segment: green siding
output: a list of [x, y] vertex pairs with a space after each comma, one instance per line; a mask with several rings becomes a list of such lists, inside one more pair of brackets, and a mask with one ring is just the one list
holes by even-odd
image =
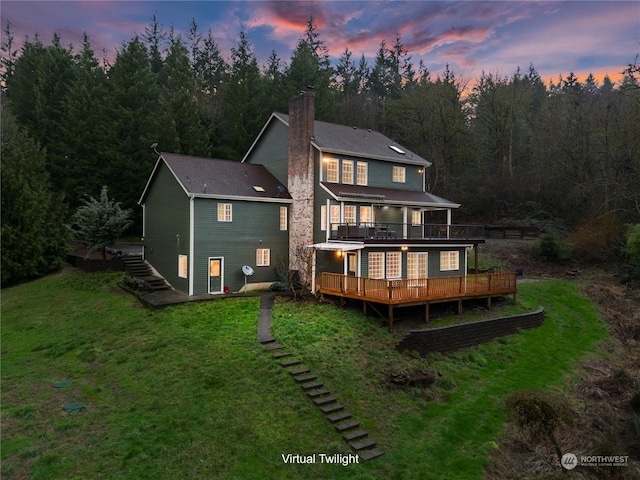
[[162, 162], [159, 166], [153, 179], [144, 202], [145, 206], [145, 225], [144, 252], [145, 258], [175, 289], [188, 293], [188, 279], [178, 277], [178, 255], [189, 255], [189, 199], [166, 165]]
[[288, 127], [275, 118], [270, 123], [260, 139], [259, 143], [255, 145], [249, 156], [244, 162], [264, 165], [284, 186], [288, 186]]
[[[277, 281], [276, 268], [288, 264], [288, 231], [279, 230], [280, 207], [288, 204], [260, 202], [206, 199], [196, 198], [195, 203], [195, 219], [194, 294], [208, 293], [208, 258], [213, 257], [224, 257], [224, 285], [228, 285], [233, 293], [244, 286], [244, 276], [241, 270], [243, 265], [250, 265], [254, 270], [254, 275], [248, 279], [248, 283], [271, 282]], [[232, 222], [217, 222], [217, 207], [218, 203], [232, 203]], [[269, 267], [256, 267], [256, 252], [258, 248], [270, 248], [271, 262]]]

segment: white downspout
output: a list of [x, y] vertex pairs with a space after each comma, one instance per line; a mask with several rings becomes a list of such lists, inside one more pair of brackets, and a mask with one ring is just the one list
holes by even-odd
[[452, 218], [452, 212], [451, 208], [448, 208], [447, 211], [447, 239], [450, 239], [450, 234]]
[[325, 220], [326, 226], [325, 224], [326, 237], [325, 241], [328, 242], [330, 237], [331, 231], [331, 222], [330, 199], [326, 199], [326, 211]]
[[195, 234], [195, 197], [191, 196], [190, 198], [189, 211], [190, 218], [189, 223], [190, 227], [189, 228], [189, 271], [188, 288], [189, 296], [194, 295], [194, 268]]
[[406, 239], [408, 238], [408, 224], [407, 226], [408, 218], [408, 207], [404, 205], [403, 210], [403, 238]]

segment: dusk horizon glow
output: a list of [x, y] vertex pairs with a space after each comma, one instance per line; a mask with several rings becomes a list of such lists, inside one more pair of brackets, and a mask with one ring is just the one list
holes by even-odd
[[582, 82], [591, 74], [601, 83], [605, 76], [618, 83], [627, 64], [633, 63], [640, 50], [640, 2], [634, 1], [517, 1], [300, 1], [120, 1], [2, 1], [1, 17], [3, 32], [10, 21], [15, 45], [19, 48], [27, 37], [32, 40], [36, 34], [46, 46], [57, 31], [63, 46], [73, 45], [75, 51], [80, 49], [85, 31], [98, 60], [105, 56], [112, 64], [118, 50], [135, 36], [143, 36], [155, 13], [159, 24], [185, 39], [192, 18], [205, 36], [209, 28], [224, 57], [228, 59], [241, 31], [246, 34], [260, 65], [264, 66], [273, 50], [283, 63], [288, 65], [295, 46], [306, 30], [306, 24], [311, 16], [334, 64], [348, 47], [356, 64], [363, 54], [371, 68], [382, 40], [391, 48], [398, 34], [415, 68], [421, 60], [434, 78], [441, 74], [448, 65], [457, 77], [475, 81], [485, 72], [510, 77], [519, 69], [524, 73], [533, 65], [545, 83], [556, 82], [572, 73]]

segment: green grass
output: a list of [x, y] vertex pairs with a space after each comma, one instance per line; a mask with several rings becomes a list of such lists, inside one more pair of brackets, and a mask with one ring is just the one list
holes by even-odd
[[[2, 478], [155, 478], [229, 478], [233, 479], [294, 478], [372, 478], [461, 479], [480, 478], [505, 421], [503, 399], [510, 392], [531, 388], [558, 388], [580, 359], [596, 350], [596, 343], [607, 338], [607, 331], [592, 304], [579, 295], [574, 285], [562, 282], [544, 282], [521, 285], [518, 309], [548, 308], [543, 327], [450, 355], [435, 355], [422, 359], [393, 350], [401, 333], [390, 334], [375, 319], [330, 305], [278, 299], [274, 307], [272, 334], [310, 368], [349, 409], [387, 454], [369, 463], [348, 466], [284, 464], [280, 454], [349, 453], [347, 445], [272, 357], [256, 341], [259, 300], [251, 297], [192, 304], [157, 311], [147, 310], [114, 286], [121, 277], [117, 274], [64, 273], [2, 291]], [[425, 368], [442, 374], [429, 390], [391, 387], [386, 381], [386, 373]], [[66, 413], [61, 406], [76, 401], [88, 404], [80, 413]], [[63, 380], [74, 381], [71, 387], [56, 390], [51, 384]]]

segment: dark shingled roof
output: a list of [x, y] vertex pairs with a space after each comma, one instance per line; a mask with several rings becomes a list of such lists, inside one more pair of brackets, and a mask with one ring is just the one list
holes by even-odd
[[359, 200], [364, 202], [422, 206], [440, 208], [456, 208], [460, 205], [427, 192], [372, 187], [322, 182], [322, 186], [328, 190], [336, 199], [343, 199], [352, 201]]
[[[314, 137], [311, 141], [320, 151], [401, 163], [409, 163], [424, 166], [429, 166], [430, 162], [378, 132], [371, 130], [334, 124], [315, 120], [314, 125]], [[275, 117], [279, 119], [288, 126], [289, 122], [289, 115], [280, 113], [274, 113]], [[391, 146], [399, 148], [404, 154], [393, 150]]]
[[[292, 199], [287, 190], [263, 165], [243, 163], [225, 160], [206, 158], [162, 152], [159, 161], [164, 161], [188, 195], [202, 196], [251, 197], [257, 199]], [[263, 191], [258, 191], [253, 187], [262, 187]], [[142, 197], [144, 198], [148, 185]]]

